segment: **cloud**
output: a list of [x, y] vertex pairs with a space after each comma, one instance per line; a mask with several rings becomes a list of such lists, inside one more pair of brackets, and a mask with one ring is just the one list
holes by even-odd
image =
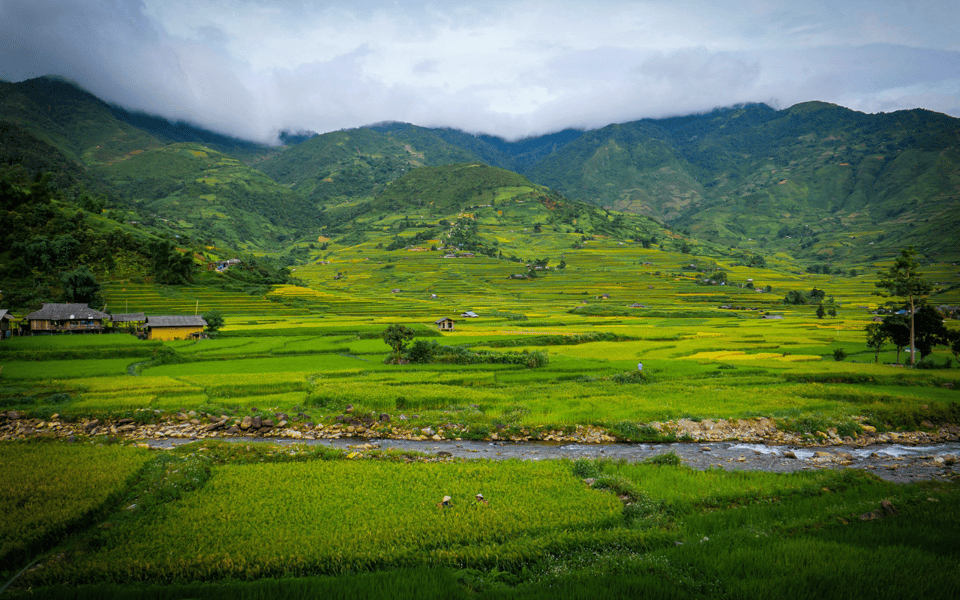
[[528, 0], [431, 3], [417, 0], [340, 2], [254, 0], [7, 0], [0, 6], [0, 77], [14, 81], [51, 73], [71, 78], [108, 101], [254, 140], [272, 141], [281, 129], [327, 131], [387, 120], [407, 121], [426, 126], [447, 126], [515, 138], [573, 127], [593, 128], [616, 122], [710, 110], [718, 106], [777, 98], [783, 106], [817, 99], [867, 111], [922, 107], [960, 117], [960, 38], [954, 25], [960, 18], [960, 4], [946, 1], [906, 2], [853, 0], [842, 4], [817, 0], [736, 2], [725, 0], [546, 2]]

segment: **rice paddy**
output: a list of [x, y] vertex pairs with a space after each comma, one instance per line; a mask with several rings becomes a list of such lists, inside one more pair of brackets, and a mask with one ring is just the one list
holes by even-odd
[[[935, 428], [957, 421], [960, 371], [955, 367], [924, 370], [899, 367], [896, 348], [885, 347], [876, 363], [863, 331], [881, 302], [871, 278], [812, 275], [720, 264], [739, 284], [707, 286], [688, 268], [690, 256], [598, 239], [575, 251], [562, 251], [567, 265], [530, 279], [507, 279], [524, 265], [480, 257], [445, 260], [430, 252], [384, 252], [367, 245], [339, 248], [294, 273], [304, 282], [245, 295], [209, 287], [162, 288], [129, 282], [110, 283], [104, 291], [111, 311], [190, 315], [217, 307], [227, 323], [216, 339], [158, 343], [123, 334], [14, 338], [0, 342], [0, 409], [42, 419], [128, 418], [152, 421], [192, 412], [228, 417], [280, 412], [327, 425], [345, 416], [391, 416], [391, 427], [416, 418], [416, 430], [528, 436], [585, 425], [662, 440], [647, 424], [672, 420], [774, 418], [779, 426], [812, 436], [817, 428], [870, 426], [882, 431]], [[960, 531], [960, 500], [955, 481], [897, 486], [858, 472], [828, 471], [784, 475], [690, 470], [682, 466], [548, 463], [425, 462], [424, 457], [290, 447], [202, 444], [154, 454], [99, 437], [93, 446], [0, 443], [0, 469], [8, 473], [27, 458], [33, 478], [8, 478], [12, 515], [33, 507], [28, 482], [48, 477], [47, 499], [72, 485], [79, 493], [62, 495], [64, 516], [42, 531], [7, 528], [2, 547], [28, 548], [2, 565], [7, 579], [34, 557], [45, 566], [26, 574], [6, 592], [12, 597], [265, 597], [325, 592], [326, 597], [369, 597], [389, 588], [396, 597], [524, 598], [566, 596], [715, 598], [855, 597], [895, 590], [898, 597], [951, 598], [960, 593], [956, 536]], [[436, 343], [445, 360], [396, 361], [380, 334], [395, 322], [415, 329], [415, 342]], [[818, 319], [812, 306], [783, 305], [786, 291], [825, 289], [838, 316]], [[546, 353], [536, 365], [467, 361], [479, 354]], [[935, 265], [929, 269], [947, 283], [932, 302], [960, 304], [953, 270]], [[898, 508], [899, 517], [860, 521], [887, 500]], [[112, 473], [109, 482], [90, 477], [97, 494], [76, 481], [87, 473]], [[440, 332], [433, 322], [446, 316], [456, 321], [455, 332]], [[939, 366], [955, 357], [942, 345], [931, 356]], [[435, 506], [445, 494], [454, 497], [451, 509]], [[747, 278], [770, 292], [740, 287]], [[559, 257], [560, 249], [542, 246], [542, 254]], [[489, 506], [472, 499], [477, 491], [488, 497]]]

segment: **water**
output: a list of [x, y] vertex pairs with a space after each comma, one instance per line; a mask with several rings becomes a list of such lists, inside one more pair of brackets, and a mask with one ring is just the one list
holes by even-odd
[[[527, 460], [576, 459], [580, 458], [621, 460], [639, 462], [660, 454], [675, 453], [681, 457], [683, 464], [695, 469], [754, 470], [781, 472], [828, 468], [854, 468], [867, 470], [886, 480], [903, 483], [923, 479], [943, 479], [960, 475], [960, 464], [936, 463], [936, 457], [960, 456], [960, 442], [914, 446], [895, 444], [878, 444], [862, 448], [845, 446], [813, 447], [780, 446], [737, 442], [702, 443], [638, 444], [617, 443], [593, 444], [534, 442], [444, 441], [423, 441], [351, 438], [346, 439], [298, 440], [275, 438], [226, 437], [217, 439], [238, 443], [273, 443], [286, 446], [296, 444], [319, 445], [346, 450], [356, 450], [366, 444], [382, 450], [392, 449], [434, 455], [443, 452], [459, 458], [504, 460], [509, 459]], [[166, 448], [186, 444], [192, 440], [150, 440], [151, 447]]]

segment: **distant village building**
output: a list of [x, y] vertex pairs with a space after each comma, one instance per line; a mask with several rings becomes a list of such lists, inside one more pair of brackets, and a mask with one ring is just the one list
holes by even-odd
[[87, 304], [75, 304], [43, 303], [41, 310], [28, 314], [25, 318], [28, 323], [31, 334], [35, 332], [53, 333], [58, 332], [101, 332], [103, 328], [103, 321], [111, 319], [107, 313], [90, 308]]
[[115, 314], [110, 316], [115, 328], [131, 333], [136, 333], [142, 331], [147, 319], [146, 315], [141, 312], [139, 313], [129, 313]]
[[215, 267], [218, 272], [226, 271], [229, 267], [237, 265], [241, 263], [240, 259], [233, 258], [225, 261], [218, 261], [215, 263]]
[[461, 317], [470, 318], [478, 318], [479, 315], [472, 311], [466, 311], [460, 315]]
[[11, 325], [15, 317], [5, 309], [0, 309], [0, 339], [4, 339], [10, 335], [9, 333], [12, 329]]
[[195, 315], [187, 316], [146, 316], [147, 339], [168, 341], [175, 340], [195, 339], [203, 336], [203, 329], [208, 325], [201, 316]]
[[435, 323], [438, 327], [440, 331], [454, 331], [455, 327], [455, 321], [447, 317], [435, 321]]

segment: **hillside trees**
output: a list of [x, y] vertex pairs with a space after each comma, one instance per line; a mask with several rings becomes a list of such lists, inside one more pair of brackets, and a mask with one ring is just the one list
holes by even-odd
[[910, 364], [915, 366], [916, 341], [915, 314], [918, 301], [931, 293], [932, 285], [919, 275], [919, 266], [914, 248], [910, 247], [901, 250], [901, 254], [889, 269], [879, 272], [880, 281], [876, 283], [877, 287], [884, 289], [890, 294], [904, 299], [907, 303], [910, 327]]
[[62, 292], [62, 301], [66, 303], [84, 303], [95, 309], [102, 309], [104, 305], [102, 287], [86, 266], [81, 266], [61, 276]]
[[150, 262], [150, 272], [157, 283], [177, 285], [193, 282], [194, 265], [192, 256], [188, 254], [181, 254], [170, 240], [157, 239], [149, 243], [147, 252]]

